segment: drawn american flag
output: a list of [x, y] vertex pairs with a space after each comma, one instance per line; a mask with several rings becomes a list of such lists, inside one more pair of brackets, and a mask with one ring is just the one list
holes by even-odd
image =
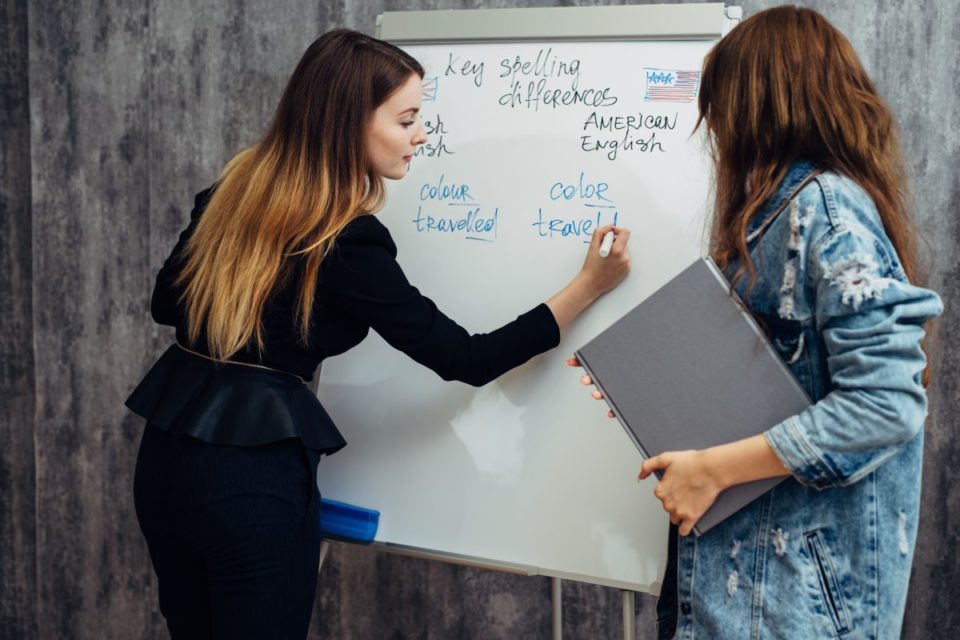
[[698, 94], [701, 72], [697, 71], [671, 70], [645, 68], [645, 89], [644, 100], [652, 102], [692, 102]]

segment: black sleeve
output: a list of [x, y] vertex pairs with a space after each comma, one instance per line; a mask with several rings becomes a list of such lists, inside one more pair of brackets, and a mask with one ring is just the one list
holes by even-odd
[[386, 228], [373, 215], [364, 215], [350, 223], [338, 238], [321, 271], [320, 285], [338, 307], [375, 330], [391, 345], [432, 370], [445, 380], [457, 380], [480, 387], [536, 355], [556, 346], [560, 339], [559, 328], [552, 313], [544, 303], [490, 333], [472, 335], [440, 311], [434, 303], [409, 283], [396, 259], [396, 247]]
[[181, 255], [186, 243], [192, 235], [203, 211], [213, 191], [212, 187], [197, 194], [189, 225], [180, 235], [177, 243], [170, 255], [165, 261], [157, 276], [151, 300], [151, 314], [155, 322], [159, 324], [175, 326], [178, 320], [177, 305], [178, 294], [175, 289], [174, 282], [182, 267]]

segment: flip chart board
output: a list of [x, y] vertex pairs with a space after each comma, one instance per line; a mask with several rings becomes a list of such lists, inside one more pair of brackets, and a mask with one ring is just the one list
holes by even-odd
[[567, 330], [560, 346], [480, 389], [443, 381], [372, 335], [356, 349], [324, 363], [318, 394], [350, 445], [319, 465], [319, 484], [324, 496], [381, 511], [376, 543], [388, 549], [532, 574], [542, 574], [655, 593], [662, 578], [668, 520], [652, 494], [653, 484], [635, 482], [642, 460], [632, 443], [579, 382], [580, 372], [563, 366], [564, 359], [702, 254], [710, 172], [701, 136], [693, 133], [702, 58], [730, 22], [722, 5], [678, 5], [384, 14], [380, 35], [403, 46], [425, 66], [423, 115], [430, 138], [417, 154], [405, 179], [389, 184], [387, 204], [379, 215], [399, 246], [399, 260], [410, 281], [471, 332], [490, 331], [551, 296], [579, 271], [593, 228], [611, 223], [632, 229], [633, 272], [619, 289], [602, 297]]

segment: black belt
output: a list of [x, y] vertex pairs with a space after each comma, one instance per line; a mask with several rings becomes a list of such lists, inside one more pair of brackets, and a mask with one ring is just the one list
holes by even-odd
[[293, 377], [307, 385], [310, 381], [294, 373], [262, 365], [232, 360], [220, 360], [199, 352], [190, 349], [184, 346], [177, 341], [176, 346], [186, 353], [220, 364], [228, 364], [248, 367], [260, 369]]

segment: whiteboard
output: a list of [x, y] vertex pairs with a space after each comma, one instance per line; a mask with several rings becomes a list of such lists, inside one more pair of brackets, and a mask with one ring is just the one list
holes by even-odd
[[489, 332], [550, 297], [578, 272], [593, 228], [612, 222], [632, 230], [633, 272], [619, 289], [602, 297], [564, 333], [560, 346], [479, 389], [455, 382], [445, 383], [373, 334], [349, 353], [324, 362], [318, 395], [350, 445], [320, 463], [318, 482], [324, 496], [381, 511], [376, 544], [393, 550], [658, 594], [666, 556], [668, 519], [652, 495], [653, 481], [635, 482], [643, 459], [627, 436], [579, 382], [581, 372], [564, 366], [563, 360], [702, 254], [710, 172], [701, 137], [690, 135], [697, 116], [695, 95], [701, 62], [713, 41], [588, 41], [463, 42], [405, 45], [426, 69], [423, 114], [430, 136], [403, 180], [389, 183], [387, 205], [378, 215], [397, 243], [400, 263], [412, 283], [470, 332]]

